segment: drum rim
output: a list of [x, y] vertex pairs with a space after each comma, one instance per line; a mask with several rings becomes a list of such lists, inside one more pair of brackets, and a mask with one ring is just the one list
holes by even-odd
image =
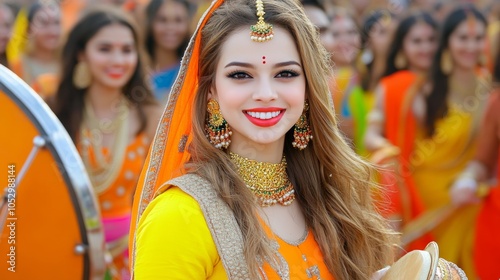
[[[105, 246], [103, 228], [95, 193], [82, 161], [74, 144], [66, 130], [52, 111], [39, 95], [20, 78], [4, 66], [0, 64], [0, 88], [29, 116], [47, 143], [47, 147], [55, 158], [59, 160], [62, 175], [66, 183], [78, 221], [82, 241], [87, 247], [84, 256], [84, 272], [83, 279], [103, 279], [105, 270], [104, 250]], [[69, 187], [70, 183], [73, 188]]]

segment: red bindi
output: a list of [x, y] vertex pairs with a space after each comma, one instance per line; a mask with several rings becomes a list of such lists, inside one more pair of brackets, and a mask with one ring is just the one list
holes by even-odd
[[262, 56], [262, 63], [265, 64], [266, 64], [266, 57], [264, 56]]

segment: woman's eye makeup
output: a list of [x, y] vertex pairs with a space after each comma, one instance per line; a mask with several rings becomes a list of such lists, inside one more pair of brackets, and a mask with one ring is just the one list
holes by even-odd
[[98, 51], [105, 52], [109, 52], [111, 49], [111, 47], [107, 46], [102, 46], [98, 48], [100, 50]]
[[248, 73], [241, 71], [234, 71], [227, 74], [227, 77], [234, 79], [240, 79], [251, 78], [251, 77]]
[[275, 76], [278, 78], [292, 78], [300, 75], [299, 74], [299, 73], [293, 70], [283, 70], [285, 71], [281, 71]]
[[[250, 74], [244, 71], [238, 70], [230, 72], [226, 75], [228, 78], [240, 80], [243, 79], [248, 79], [253, 78]], [[286, 69], [288, 70], [282, 70], [277, 73], [274, 77], [277, 78], [291, 78], [301, 75], [298, 71], [290, 69]]]

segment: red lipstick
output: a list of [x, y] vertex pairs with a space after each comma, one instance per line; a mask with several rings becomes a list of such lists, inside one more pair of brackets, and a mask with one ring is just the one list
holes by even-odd
[[[279, 122], [283, 116], [286, 110], [282, 108], [272, 107], [269, 107], [265, 108], [256, 108], [245, 110], [243, 112], [250, 122], [257, 126], [264, 127], [268, 127], [273, 126]], [[267, 118], [263, 118], [263, 114], [269, 113], [273, 113], [275, 112], [279, 113], [276, 116]]]
[[114, 79], [118, 79], [122, 77], [123, 77], [124, 74], [122, 73], [108, 73], [108, 76]]

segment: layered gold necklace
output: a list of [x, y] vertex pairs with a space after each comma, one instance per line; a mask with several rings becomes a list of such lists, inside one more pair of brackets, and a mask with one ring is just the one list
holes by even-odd
[[[83, 119], [80, 134], [81, 156], [94, 188], [97, 194], [103, 193], [112, 185], [118, 176], [124, 160], [128, 141], [128, 132], [129, 104], [125, 97], [120, 100], [116, 108], [118, 112], [114, 119], [109, 121], [105, 120], [101, 120], [96, 116], [92, 106], [87, 96], [84, 100], [84, 106]], [[102, 140], [104, 134], [114, 134], [114, 141], [111, 150], [106, 157], [103, 150]]]
[[276, 164], [260, 162], [243, 157], [231, 152], [229, 154], [231, 159], [236, 166], [239, 174], [247, 186], [257, 198], [260, 206], [264, 207], [274, 205], [278, 203], [285, 206], [289, 205], [294, 201], [295, 197], [293, 185], [291, 183], [286, 172], [286, 160], [283, 156], [282, 162]]

